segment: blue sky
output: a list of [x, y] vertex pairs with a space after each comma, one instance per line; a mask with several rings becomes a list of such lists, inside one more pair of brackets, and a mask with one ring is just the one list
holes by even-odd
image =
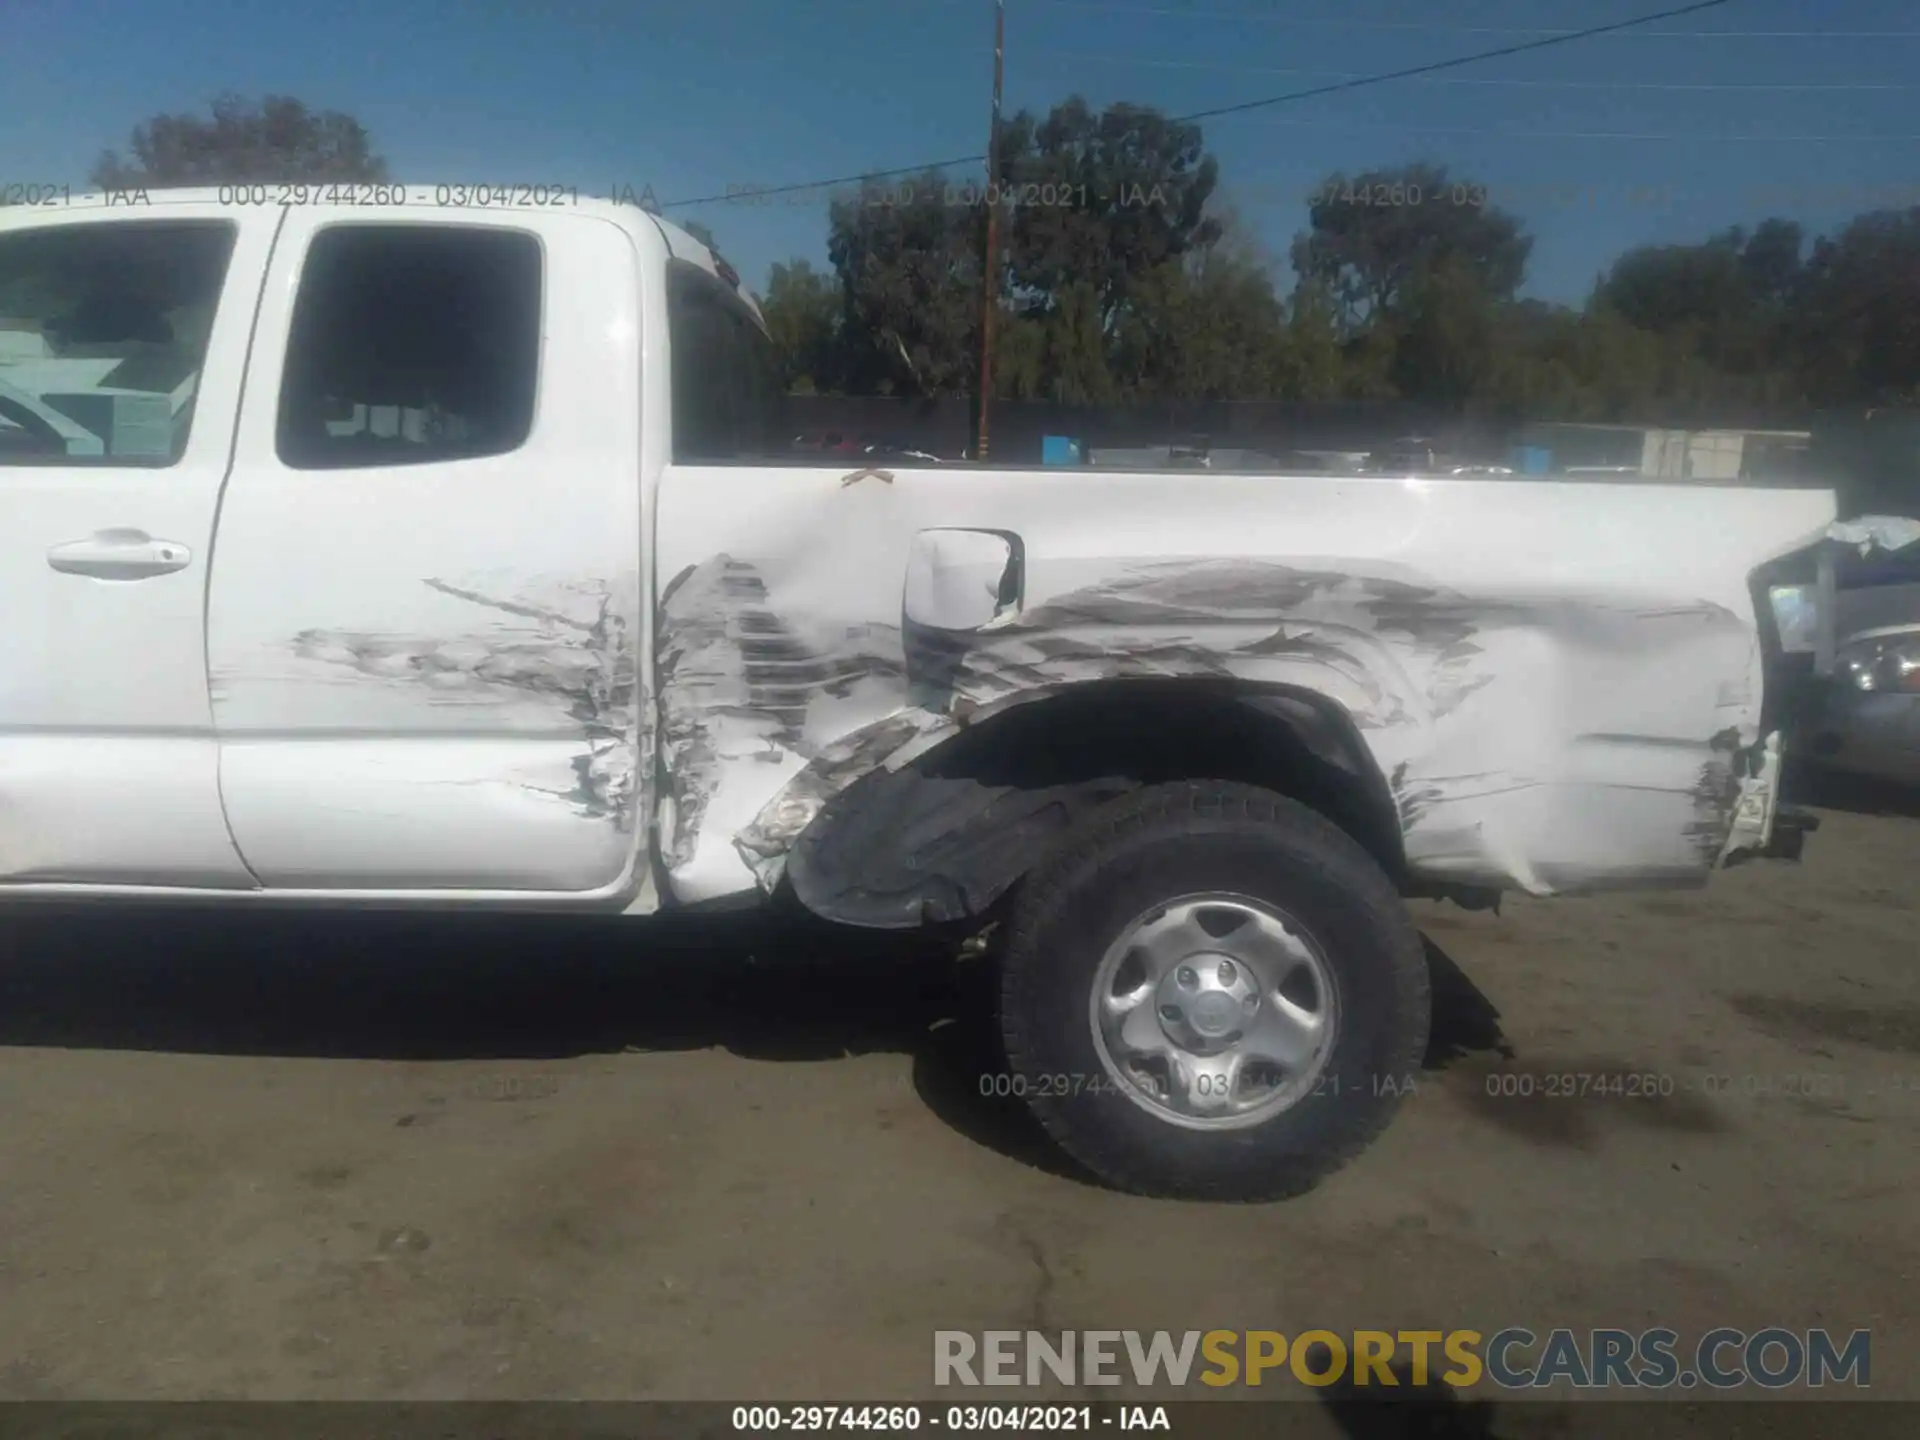
[[[596, 192], [649, 186], [664, 201], [915, 164], [984, 149], [991, 70], [991, 0], [338, 0], [316, 7], [221, 0], [0, 0], [0, 183], [81, 182], [96, 155], [152, 112], [202, 108], [218, 91], [281, 92], [359, 116], [401, 180], [571, 184]], [[1784, 213], [1823, 229], [1876, 204], [1920, 202], [1920, 7], [1911, 0], [1736, 0], [1712, 11], [1629, 33], [1206, 123], [1228, 194], [1283, 268], [1288, 241], [1304, 225], [1304, 192], [1325, 173], [1434, 157], [1490, 187], [1537, 236], [1528, 292], [1577, 303], [1612, 256], [1638, 243], [1694, 240], [1719, 227]], [[1042, 109], [1076, 91], [1098, 106], [1125, 99], [1186, 113], [1668, 8], [1671, 0], [1007, 0], [1006, 106]], [[776, 259], [825, 259], [825, 201], [720, 204], [668, 212], [701, 220], [755, 286]]]

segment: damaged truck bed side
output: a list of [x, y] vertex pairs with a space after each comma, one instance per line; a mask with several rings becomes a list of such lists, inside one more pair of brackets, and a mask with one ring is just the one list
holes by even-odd
[[1834, 519], [1831, 492], [1457, 478], [1105, 473], [941, 466], [856, 469], [769, 455], [779, 410], [765, 325], [731, 269], [686, 234], [636, 209], [588, 203], [461, 210], [386, 186], [380, 205], [236, 206], [207, 191], [9, 211], [0, 219], [0, 293], [49, 297], [0, 354], [0, 593], [14, 622], [0, 642], [0, 896], [650, 910], [780, 894], [831, 920], [881, 928], [996, 923], [1008, 1061], [1043, 1122], [1069, 1152], [1112, 1184], [1161, 1193], [1247, 1198], [1293, 1193], [1354, 1153], [1383, 1125], [1427, 1037], [1428, 975], [1401, 899], [1702, 883], [1727, 859], [1796, 845], [1796, 821], [1778, 810], [1777, 665], [1818, 620], [1819, 586], [1778, 586]]

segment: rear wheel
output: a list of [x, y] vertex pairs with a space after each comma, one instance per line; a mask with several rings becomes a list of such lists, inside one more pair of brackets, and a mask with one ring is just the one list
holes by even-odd
[[1138, 791], [1096, 812], [1026, 884], [1013, 905], [1002, 982], [1002, 1026], [1014, 1084], [1061, 1147], [1111, 1185], [1142, 1193], [1226, 1200], [1272, 1199], [1300, 1193], [1365, 1147], [1383, 1129], [1421, 1062], [1429, 1024], [1429, 983], [1422, 944], [1391, 881], [1351, 837], [1311, 810], [1270, 792], [1226, 782], [1193, 782]]

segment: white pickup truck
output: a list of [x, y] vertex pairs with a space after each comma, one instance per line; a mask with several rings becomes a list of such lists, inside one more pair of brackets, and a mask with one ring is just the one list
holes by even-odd
[[1429, 974], [1402, 896], [1494, 897], [1703, 882], [1729, 856], [1782, 843], [1768, 676], [1819, 587], [1793, 587], [1778, 614], [1763, 566], [1812, 544], [1834, 518], [1830, 491], [1375, 475], [1160, 474], [941, 465], [864, 468], [786, 453], [773, 355], [757, 308], [728, 267], [685, 233], [634, 207], [434, 188], [368, 187], [353, 205], [204, 190], [0, 210], [0, 897], [649, 911], [777, 894], [837, 923], [997, 929], [1009, 1072], [1061, 1146], [1114, 1185], [1166, 1194], [1245, 1198], [1291, 1194], [1360, 1149], [1384, 1124], [1429, 1029]]

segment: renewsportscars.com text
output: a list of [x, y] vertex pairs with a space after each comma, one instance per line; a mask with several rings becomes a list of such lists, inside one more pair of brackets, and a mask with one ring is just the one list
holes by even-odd
[[1716, 1329], [1688, 1342], [1674, 1329], [1554, 1329], [1541, 1335], [1519, 1326], [1487, 1334], [1474, 1330], [1274, 1331], [937, 1331], [933, 1337], [935, 1386], [1097, 1385], [1255, 1387], [1268, 1383], [1387, 1388], [1433, 1384], [1469, 1389], [1484, 1381], [1502, 1389], [1689, 1389], [1870, 1387], [1871, 1332]]

